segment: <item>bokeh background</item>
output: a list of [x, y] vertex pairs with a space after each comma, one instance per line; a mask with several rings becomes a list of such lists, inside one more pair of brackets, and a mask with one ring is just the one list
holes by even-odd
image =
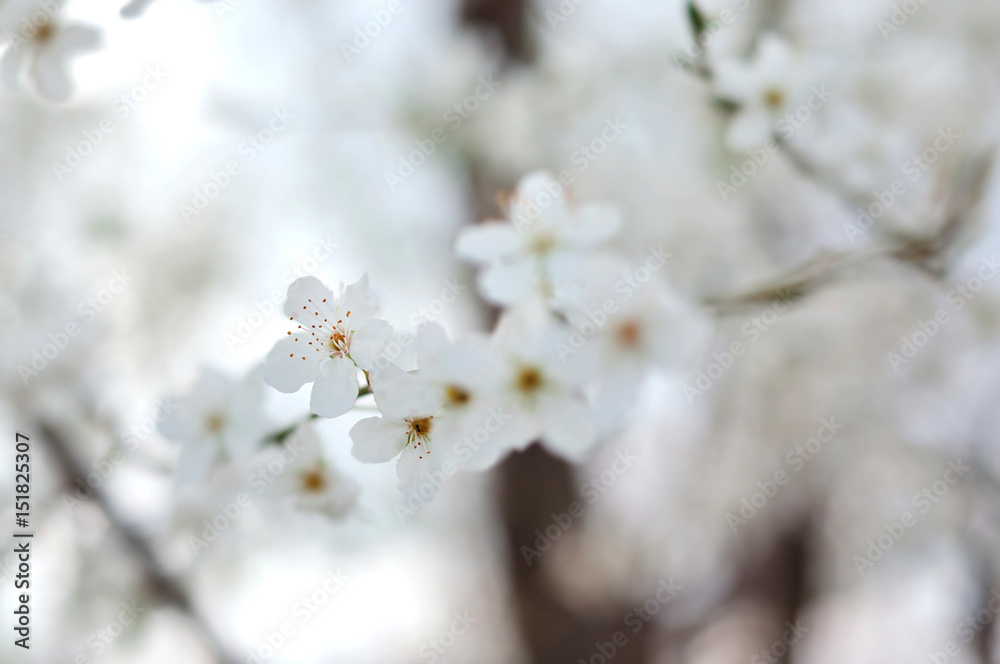
[[[1000, 661], [994, 618], [1000, 609], [997, 400], [1000, 395], [1000, 202], [995, 171], [1000, 65], [1000, 7], [986, 0], [700, 0], [695, 6], [676, 0], [363, 0], [260, 2], [253, 0], [114, 2], [71, 0], [51, 11], [62, 24], [90, 27], [20, 71], [7, 62], [0, 113], [0, 435], [7, 437], [3, 496], [13, 497], [13, 434], [23, 432], [33, 441], [33, 639], [29, 653], [12, 646], [12, 538], [1, 551], [4, 662], [587, 663], [931, 662], [957, 664]], [[496, 314], [476, 293], [474, 272], [452, 250], [461, 227], [499, 214], [495, 195], [536, 169], [571, 172], [575, 198], [613, 201], [625, 214], [618, 249], [637, 256], [662, 245], [671, 255], [665, 275], [675, 292], [713, 320], [711, 348], [686, 371], [653, 376], [644, 385], [628, 427], [575, 467], [533, 446], [487, 473], [461, 474], [412, 518], [400, 519], [393, 467], [353, 461], [347, 431], [364, 411], [316, 426], [327, 451], [361, 489], [356, 509], [338, 521], [256, 500], [205, 549], [194, 552], [188, 542], [245, 488], [246, 471], [224, 468], [200, 486], [179, 486], [172, 474], [180, 449], [155, 431], [165, 401], [188, 390], [207, 367], [238, 378], [256, 369], [285, 328], [261, 303], [304, 273], [338, 284], [367, 272], [387, 301], [386, 319], [403, 330], [455, 279], [466, 289], [434, 317], [455, 334], [491, 328]], [[748, 149], [732, 126], [751, 103], [721, 90], [724, 63], [753, 62], [774, 35], [787, 44], [805, 96], [787, 106], [797, 123], [774, 128], [776, 151]], [[288, 396], [269, 389], [264, 416], [278, 428], [307, 410], [308, 390]], [[0, 0], [0, 18], [8, 50], [17, 47], [23, 19], [48, 5]], [[577, 500], [585, 509], [528, 565], [523, 554]], [[439, 128], [448, 138], [411, 173], [400, 162]], [[72, 324], [79, 329], [50, 359], [34, 356]], [[81, 499], [77, 480], [97, 471], [99, 488]], [[623, 449], [638, 459], [623, 472], [610, 472]], [[619, 129], [599, 152], [588, 148], [611, 125]], [[4, 523], [13, 523], [13, 501], [4, 499]]]

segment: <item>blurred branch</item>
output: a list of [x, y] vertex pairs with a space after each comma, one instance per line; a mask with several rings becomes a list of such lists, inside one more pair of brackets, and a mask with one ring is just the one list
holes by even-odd
[[791, 270], [786, 274], [737, 294], [706, 298], [703, 303], [724, 313], [733, 309], [770, 303], [779, 298], [797, 298], [811, 293], [836, 278], [846, 270], [863, 263], [886, 258], [915, 266], [937, 280], [945, 275], [951, 262], [962, 248], [962, 240], [969, 235], [976, 209], [982, 198], [993, 163], [993, 150], [988, 150], [967, 163], [954, 184], [945, 206], [946, 213], [943, 221], [934, 233], [928, 236], [893, 234], [890, 241], [878, 246], [850, 251], [826, 252]]
[[[216, 661], [222, 664], [239, 664], [237, 660], [228, 655], [225, 648], [202, 615], [198, 612], [183, 584], [163, 567], [147, 539], [126, 522], [113, 506], [101, 487], [92, 488], [94, 501], [106, 516], [111, 526], [126, 548], [143, 568], [151, 588], [161, 600], [177, 609], [189, 618]], [[53, 455], [68, 485], [72, 485], [77, 478], [85, 477], [88, 471], [74, 455], [68, 442], [59, 431], [57, 426], [47, 421], [41, 421], [38, 428]]]
[[[950, 261], [961, 247], [961, 239], [966, 235], [976, 207], [982, 199], [988, 177], [992, 170], [994, 150], [992, 146], [966, 162], [954, 183], [949, 187], [942, 220], [930, 235], [916, 235], [893, 229], [874, 229], [885, 242], [881, 245], [856, 251], [826, 252], [763, 285], [735, 295], [707, 298], [703, 304], [725, 311], [731, 309], [771, 302], [779, 297], [795, 297], [807, 294], [833, 278], [844, 269], [872, 259], [889, 258], [916, 266], [937, 280], [946, 273]], [[782, 152], [799, 172], [833, 195], [848, 209], [864, 208], [871, 202], [868, 196], [851, 188], [837, 178], [819, 168], [786, 140], [777, 135], [772, 135]], [[686, 69], [709, 84], [714, 74], [703, 49], [695, 59], [686, 64]], [[707, 22], [693, 1], [689, 0], [687, 7], [688, 19], [696, 38]], [[713, 99], [718, 110], [725, 115], [732, 116], [739, 107], [720, 99]]]

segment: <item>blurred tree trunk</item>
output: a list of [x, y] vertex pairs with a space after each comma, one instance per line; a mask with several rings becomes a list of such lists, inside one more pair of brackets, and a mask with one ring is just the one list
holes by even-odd
[[[563, 461], [549, 454], [538, 443], [523, 452], [510, 455], [500, 467], [500, 506], [508, 546], [509, 572], [522, 636], [532, 664], [577, 664], [581, 658], [587, 663], [596, 652], [596, 644], [610, 641], [615, 632], [623, 629], [624, 616], [632, 609], [628, 606], [609, 604], [597, 615], [584, 615], [567, 606], [553, 592], [545, 577], [545, 559], [533, 558], [530, 567], [521, 551], [522, 546], [534, 547], [538, 530], [543, 531], [552, 524], [552, 514], [566, 512], [570, 503], [581, 499], [577, 494], [571, 468]], [[614, 654], [615, 664], [637, 664], [648, 661], [647, 645], [657, 630], [654, 621], [636, 634], [629, 634], [628, 644]]]
[[526, 25], [528, 0], [465, 0], [462, 9], [462, 20], [469, 24], [498, 34], [508, 60], [527, 62], [531, 60], [531, 52]]

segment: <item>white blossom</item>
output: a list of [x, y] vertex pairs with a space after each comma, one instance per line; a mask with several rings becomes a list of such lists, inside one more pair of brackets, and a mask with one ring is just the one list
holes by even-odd
[[37, 12], [38, 6], [28, 6], [23, 15], [17, 17], [17, 21], [11, 20], [9, 27], [11, 42], [0, 60], [0, 73], [8, 89], [17, 89], [25, 72], [40, 95], [53, 102], [63, 102], [72, 95], [73, 85], [69, 71], [72, 57], [98, 49], [101, 43], [101, 32], [95, 28], [75, 23], [65, 23], [47, 10]]
[[284, 454], [292, 458], [291, 462], [283, 466], [276, 486], [280, 496], [290, 501], [297, 509], [319, 513], [334, 519], [342, 519], [350, 513], [361, 490], [356, 481], [341, 472], [324, 452], [322, 441], [310, 422], [300, 426], [283, 444], [281, 452], [275, 452], [279, 459]]
[[293, 326], [286, 338], [278, 342], [268, 357], [264, 373], [265, 382], [280, 391], [288, 393], [297, 392], [305, 383], [314, 382], [310, 404], [312, 412], [323, 417], [334, 418], [344, 414], [354, 406], [360, 388], [357, 370], [371, 371], [391, 331], [390, 324], [376, 317], [379, 307], [369, 288], [367, 274], [349, 286], [337, 297], [316, 278], [310, 276], [299, 278], [289, 286], [285, 312]]
[[437, 444], [442, 441], [443, 422], [450, 416], [445, 410], [445, 394], [420, 376], [407, 373], [393, 365], [372, 374], [372, 385], [377, 403], [382, 416], [363, 419], [353, 426], [349, 434], [353, 441], [352, 456], [365, 463], [384, 463], [398, 457], [397, 470], [400, 490], [404, 492], [414, 489], [433, 472], [442, 466], [448, 457], [448, 447]]
[[261, 413], [264, 389], [259, 372], [253, 372], [240, 381], [213, 370], [206, 370], [188, 393], [176, 399], [176, 407], [159, 426], [160, 433], [168, 439], [182, 443], [182, 450], [177, 464], [176, 475], [181, 482], [193, 482], [203, 479], [213, 464], [223, 457], [236, 460], [246, 459], [259, 447], [266, 423]]
[[498, 304], [511, 305], [532, 292], [551, 297], [562, 286], [587, 273], [586, 258], [598, 247], [614, 235], [621, 226], [621, 215], [612, 208], [595, 204], [577, 206], [569, 199], [563, 186], [550, 173], [536, 172], [523, 178], [507, 202], [506, 211], [507, 221], [488, 221], [466, 229], [458, 239], [456, 250], [460, 257], [485, 265], [478, 279], [479, 289], [485, 297]]
[[581, 383], [578, 363], [561, 361], [556, 353], [556, 346], [564, 338], [565, 330], [537, 300], [529, 300], [518, 307], [505, 312], [493, 336], [494, 350], [501, 364], [497, 391], [501, 403], [508, 404], [512, 412], [512, 421], [505, 426], [501, 436], [510, 449], [522, 449], [538, 439], [554, 453], [572, 461], [580, 460], [598, 440], [596, 427], [578, 389]]
[[730, 123], [726, 136], [726, 144], [732, 151], [743, 151], [762, 145], [775, 134], [775, 124], [798, 100], [804, 80], [804, 73], [790, 46], [780, 37], [774, 34], [767, 34], [760, 38], [753, 58], [749, 61], [737, 59], [723, 59], [713, 66], [713, 81], [715, 92], [720, 98], [737, 104], [738, 108]]

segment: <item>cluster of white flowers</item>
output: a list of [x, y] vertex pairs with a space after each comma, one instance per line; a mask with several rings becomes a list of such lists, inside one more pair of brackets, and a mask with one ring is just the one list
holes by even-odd
[[[264, 382], [282, 392], [293, 393], [312, 381], [310, 408], [314, 416], [333, 419], [351, 411], [360, 396], [372, 394], [381, 416], [362, 419], [350, 430], [353, 457], [368, 464], [396, 461], [400, 491], [442, 483], [433, 479], [444, 469], [482, 470], [537, 441], [566, 460], [580, 462], [605, 435], [618, 429], [650, 366], [676, 367], [694, 355], [705, 336], [700, 316], [671, 297], [660, 272], [669, 254], [656, 247], [634, 269], [607, 244], [622, 224], [618, 211], [601, 205], [575, 205], [552, 175], [542, 172], [527, 176], [506, 200], [506, 221], [490, 221], [467, 228], [457, 240], [458, 255], [484, 265], [478, 284], [484, 297], [505, 307], [492, 333], [453, 341], [437, 323], [425, 324], [415, 335], [416, 370], [408, 372], [389, 359], [385, 350], [393, 329], [378, 316], [382, 308], [365, 275], [336, 294], [311, 275], [291, 283], [285, 309], [290, 329], [269, 355], [263, 370]], [[265, 437], [260, 419], [252, 414], [261, 407], [261, 396], [252, 379], [241, 387], [209, 374], [181, 404], [179, 413], [162, 428], [167, 436], [187, 443], [181, 462], [186, 476], [199, 476], [220, 453], [239, 458]], [[322, 461], [298, 475], [302, 481], [294, 484], [308, 505], [317, 501], [308, 495], [330, 491], [336, 483], [321, 478]]]

